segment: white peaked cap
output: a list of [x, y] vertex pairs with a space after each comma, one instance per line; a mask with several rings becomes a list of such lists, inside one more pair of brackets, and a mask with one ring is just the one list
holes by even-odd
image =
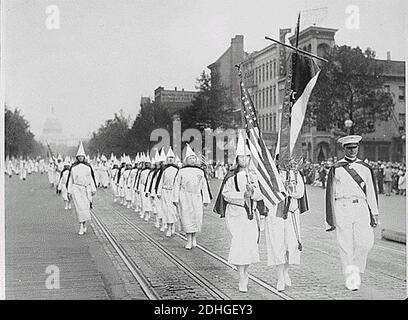
[[58, 156], [57, 160], [63, 160], [62, 156], [60, 155], [62, 154], [58, 154]]
[[113, 153], [111, 153], [111, 155], [110, 160], [113, 161], [114, 161], [116, 157], [115, 157]]
[[175, 155], [173, 151], [171, 146], [170, 145], [168, 152], [167, 153], [167, 157], [175, 157]]
[[70, 158], [69, 157], [65, 157], [64, 161], [64, 165], [69, 165], [70, 163]]
[[101, 160], [98, 156], [96, 159], [97, 162], [100, 162]]
[[83, 145], [82, 141], [81, 140], [80, 145], [77, 152], [76, 156], [84, 156], [84, 157], [86, 156]]
[[146, 154], [145, 157], [144, 161], [147, 162], [152, 163], [152, 159], [151, 161], [149, 154]]
[[236, 149], [236, 156], [249, 155], [251, 155], [250, 151], [246, 144], [242, 133], [240, 132], [238, 132], [238, 139]]
[[343, 146], [349, 144], [359, 144], [362, 138], [360, 135], [347, 135], [349, 136], [342, 137], [338, 139], [338, 142]]
[[131, 160], [129, 156], [125, 156], [124, 159], [124, 160], [126, 164], [127, 165], [131, 164]]
[[194, 156], [197, 157], [197, 156], [192, 149], [188, 143], [187, 142], [186, 152], [185, 156], [184, 161], [190, 156]]
[[107, 161], [107, 159], [105, 155], [102, 155], [101, 158], [102, 161]]

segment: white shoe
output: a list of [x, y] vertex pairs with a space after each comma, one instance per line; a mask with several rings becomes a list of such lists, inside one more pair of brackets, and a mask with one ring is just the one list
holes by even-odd
[[68, 206], [64, 206], [66, 207], [63, 209], [68, 210]]
[[145, 222], [149, 221], [149, 215], [146, 215], [144, 219], [144, 221], [147, 221]]
[[160, 232], [164, 232], [165, 231], [165, 227], [163, 224], [160, 229]]
[[166, 237], [171, 237], [172, 235], [171, 231], [172, 230], [168, 229], [167, 228]]
[[345, 271], [346, 277], [346, 282], [345, 284], [348, 290], [355, 291], [359, 290], [361, 284], [361, 280], [359, 271], [358, 267], [353, 265], [348, 265], [350, 266], [347, 266]]
[[69, 204], [68, 209], [71, 210], [72, 208], [71, 204], [70, 206]]
[[193, 237], [192, 243], [192, 247], [196, 247], [197, 246], [197, 242], [195, 237]]
[[173, 235], [176, 231], [176, 230], [174, 223], [171, 227], [171, 231]]
[[87, 231], [86, 225], [83, 229], [83, 233], [86, 233]]
[[277, 290], [280, 291], [284, 291], [285, 289], [285, 282], [284, 278], [279, 278], [277, 284]]
[[192, 245], [193, 244], [189, 243], [184, 247], [188, 250], [191, 250], [192, 249]]
[[127, 209], [131, 209], [131, 206], [129, 205], [127, 205]]
[[116, 203], [117, 201], [117, 199], [115, 197], [113, 202]]
[[160, 225], [158, 219], [157, 221], [156, 219], [155, 228], [160, 228]]
[[248, 291], [247, 287], [247, 283], [246, 283], [245, 279], [241, 280], [239, 282], [239, 290], [240, 292], [244, 292], [244, 293]]

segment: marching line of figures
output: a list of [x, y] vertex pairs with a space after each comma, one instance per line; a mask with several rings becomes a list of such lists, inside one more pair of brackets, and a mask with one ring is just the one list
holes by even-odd
[[[187, 237], [186, 249], [190, 250], [197, 245], [197, 235], [202, 229], [204, 208], [210, 204], [212, 199], [206, 172], [197, 156], [188, 144], [182, 163], [169, 146], [167, 153], [163, 148], [151, 158], [146, 153], [138, 153], [133, 160], [125, 153], [119, 160], [112, 154], [109, 160], [104, 156], [92, 160], [87, 156], [81, 143], [74, 161], [67, 157], [63, 162], [61, 156], [50, 161], [48, 171], [51, 184], [63, 198], [67, 211], [74, 206], [79, 224], [79, 235], [86, 234], [86, 224], [90, 219], [93, 199], [98, 187], [106, 188], [110, 185], [113, 201], [133, 211], [146, 221], [153, 220], [156, 228], [171, 238], [176, 231], [183, 231]], [[279, 167], [279, 174], [286, 187], [286, 199], [271, 208], [266, 208], [257, 175], [243, 136], [239, 134], [236, 147], [235, 162], [227, 173], [222, 172], [223, 180], [217, 195], [213, 211], [225, 220], [231, 239], [228, 262], [237, 266], [239, 277], [238, 290], [244, 292], [248, 290], [248, 270], [251, 264], [259, 262], [259, 241], [261, 232], [265, 233], [267, 249], [267, 264], [276, 267], [278, 279], [276, 286], [280, 292], [292, 284], [289, 273], [291, 265], [300, 265], [302, 249], [300, 216], [309, 211], [305, 183], [301, 170], [291, 172]], [[326, 221], [329, 231], [334, 231], [340, 248], [340, 258], [346, 286], [349, 290], [359, 290], [361, 283], [361, 276], [365, 271], [367, 256], [374, 243], [373, 229], [378, 223], [378, 199], [373, 170], [368, 164], [357, 158], [360, 136], [348, 136], [339, 139], [346, 156], [330, 168], [327, 179], [326, 198]]]

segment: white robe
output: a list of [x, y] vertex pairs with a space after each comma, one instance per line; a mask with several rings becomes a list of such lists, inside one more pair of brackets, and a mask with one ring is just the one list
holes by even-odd
[[125, 200], [127, 201], [131, 201], [132, 197], [131, 191], [130, 182], [129, 183], [130, 177], [131, 169], [128, 169], [124, 170], [120, 179], [122, 184], [121, 187], [123, 188], [124, 192]]
[[[300, 217], [298, 207], [298, 199], [302, 198], [304, 194], [304, 183], [301, 175], [297, 173], [297, 184], [295, 193], [292, 194], [292, 197], [287, 218], [285, 219], [276, 216], [278, 206], [274, 206], [274, 209], [269, 211], [268, 215], [265, 222], [265, 230], [267, 249], [267, 265], [278, 265], [287, 262], [290, 264], [300, 264], [300, 252], [298, 249], [298, 244], [295, 231], [295, 225], [297, 228], [299, 236], [299, 241], [301, 241], [300, 226]], [[285, 172], [281, 170], [281, 177], [285, 180], [286, 176]]]
[[150, 197], [147, 193], [147, 187], [145, 192], [145, 186], [146, 186], [148, 181], [147, 181], [149, 173], [150, 173], [150, 169], [144, 169], [140, 174], [139, 189], [138, 189], [141, 201], [141, 211], [146, 212], [152, 212], [153, 208], [152, 207], [152, 203]]
[[118, 197], [119, 196], [118, 189], [117, 179], [117, 175], [119, 171], [119, 169], [117, 168], [115, 168], [111, 170], [111, 187], [114, 197]]
[[70, 170], [65, 170], [64, 172], [63, 170], [62, 176], [60, 180], [57, 188], [61, 191], [61, 195], [64, 201], [68, 201], [67, 190], [66, 184], [68, 179], [69, 171]]
[[90, 211], [91, 193], [96, 191], [96, 186], [91, 174], [91, 167], [83, 163], [79, 163], [81, 164], [74, 165], [71, 169], [70, 175], [68, 183], [68, 187], [67, 191], [72, 195], [72, 200], [73, 200], [77, 215], [78, 222], [83, 222], [91, 219]]
[[[227, 203], [225, 215], [227, 226], [232, 236], [230, 249], [228, 258], [228, 262], [235, 265], [250, 265], [248, 264], [259, 262], [259, 249], [258, 245], [259, 231], [258, 221], [259, 217], [254, 216], [253, 220], [249, 220], [247, 213], [244, 207], [245, 202], [244, 193], [246, 190], [247, 180], [246, 171], [239, 171], [237, 177], [238, 187], [239, 191], [236, 190], [234, 176], [228, 179], [225, 184], [223, 189], [222, 194]], [[259, 186], [254, 177], [249, 181], [254, 181], [253, 206], [256, 206], [256, 202], [262, 199], [259, 189]]]
[[178, 172], [175, 179], [173, 194], [173, 202], [177, 203], [181, 222], [182, 230], [187, 233], [193, 233], [201, 231], [203, 215], [203, 203], [209, 204], [211, 200], [204, 172], [203, 170], [197, 167], [183, 167]]
[[177, 223], [177, 208], [172, 201], [172, 195], [176, 174], [177, 176], [178, 168], [171, 166], [166, 168], [163, 173], [159, 183], [157, 194], [159, 196], [162, 203], [161, 205], [162, 211], [162, 218], [164, 223]]

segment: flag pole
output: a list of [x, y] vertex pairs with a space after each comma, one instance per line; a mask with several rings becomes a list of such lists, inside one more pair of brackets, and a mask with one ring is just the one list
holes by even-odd
[[275, 39], [265, 36], [265, 39], [268, 40], [275, 42], [281, 45], [298, 52], [303, 54], [314, 58], [324, 62], [328, 62], [328, 60], [318, 56], [311, 53], [284, 43]]

